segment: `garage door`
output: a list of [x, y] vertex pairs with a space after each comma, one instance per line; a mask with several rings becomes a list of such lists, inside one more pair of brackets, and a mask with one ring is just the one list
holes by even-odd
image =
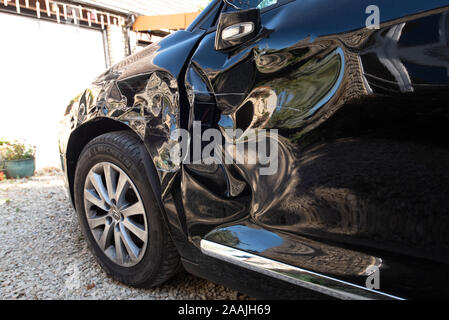
[[57, 143], [58, 123], [64, 114], [65, 108], [70, 100], [79, 93], [98, 75], [105, 70], [105, 61], [102, 36], [101, 31], [77, 27], [72, 25], [60, 24], [0, 12], [0, 138], [4, 137], [8, 139], [25, 139], [38, 147], [37, 163], [38, 167], [59, 166], [59, 159]]

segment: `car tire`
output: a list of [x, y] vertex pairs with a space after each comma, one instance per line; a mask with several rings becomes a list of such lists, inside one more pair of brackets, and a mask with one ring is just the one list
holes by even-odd
[[82, 231], [92, 252], [103, 269], [113, 278], [127, 285], [138, 287], [154, 287], [160, 285], [175, 275], [180, 269], [180, 258], [169, 234], [145, 170], [142, 152], [146, 152], [140, 139], [131, 132], [121, 131], [104, 134], [94, 139], [84, 148], [77, 163], [74, 185], [75, 206]]

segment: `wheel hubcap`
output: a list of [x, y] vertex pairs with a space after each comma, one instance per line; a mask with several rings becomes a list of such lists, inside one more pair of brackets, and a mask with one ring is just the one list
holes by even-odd
[[84, 195], [85, 211], [90, 230], [100, 248], [110, 260], [121, 266], [130, 267], [139, 263], [142, 259], [146, 249], [148, 240], [148, 229], [144, 206], [139, 193], [133, 182], [125, 172], [112, 163], [103, 162], [94, 166], [89, 172], [86, 178], [84, 190]]
[[121, 218], [121, 214], [119, 210], [119, 209], [115, 208], [117, 207], [112, 207], [110, 211], [110, 213], [113, 219], [117, 222], [119, 222]]

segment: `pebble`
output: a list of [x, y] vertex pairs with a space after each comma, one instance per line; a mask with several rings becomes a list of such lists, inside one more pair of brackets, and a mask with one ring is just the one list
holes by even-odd
[[108, 277], [98, 265], [83, 239], [74, 210], [65, 194], [62, 174], [56, 170], [27, 179], [0, 181], [0, 300], [13, 299], [35, 300], [88, 299], [114, 300], [118, 299], [155, 300], [214, 299], [218, 300], [251, 299], [232, 290], [193, 276], [183, 271], [174, 278], [158, 288], [150, 289], [138, 289], [126, 286]]

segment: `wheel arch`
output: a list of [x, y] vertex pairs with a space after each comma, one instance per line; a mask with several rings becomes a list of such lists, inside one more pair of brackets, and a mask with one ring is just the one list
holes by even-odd
[[128, 131], [136, 136], [142, 141], [141, 137], [128, 126], [122, 122], [104, 117], [86, 123], [77, 128], [70, 136], [67, 146], [66, 157], [66, 173], [69, 190], [72, 203], [76, 210], [76, 206], [74, 200], [74, 180], [77, 163], [82, 151], [88, 143], [97, 137], [107, 133], [119, 131]]
[[94, 139], [104, 134], [121, 131], [126, 131], [136, 137], [141, 143], [143, 162], [145, 168], [145, 172], [147, 176], [156, 200], [156, 204], [161, 211], [163, 220], [173, 240], [173, 230], [169, 221], [168, 216], [162, 201], [162, 190], [157, 169], [147, 146], [141, 136], [130, 127], [123, 122], [104, 117], [101, 117], [85, 123], [72, 132], [68, 141], [66, 153], [66, 177], [73, 207], [76, 209], [76, 205], [74, 199], [74, 184], [76, 167], [80, 156], [84, 148]]

